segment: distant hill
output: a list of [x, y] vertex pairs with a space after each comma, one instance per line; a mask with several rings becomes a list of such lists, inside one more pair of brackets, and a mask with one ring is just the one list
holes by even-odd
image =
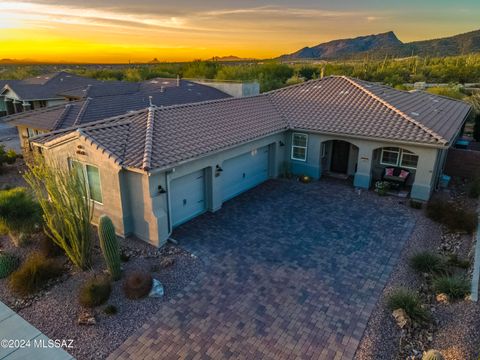
[[278, 59], [283, 61], [307, 59], [329, 60], [355, 58], [367, 55], [374, 57], [383, 57], [387, 55], [401, 57], [414, 55], [431, 56], [452, 56], [466, 54], [476, 52], [480, 52], [480, 30], [467, 33], [444, 38], [406, 43], [401, 42], [397, 37], [393, 31], [374, 35], [370, 35], [347, 39], [335, 40], [317, 45], [312, 47], [306, 47], [290, 54], [280, 56]]
[[215, 56], [210, 59], [213, 61], [221, 61], [219, 62], [226, 61], [224, 62], [231, 61], [246, 61], [255, 60], [252, 58], [242, 58], [237, 56], [231, 55], [227, 56], [222, 56], [224, 57]]

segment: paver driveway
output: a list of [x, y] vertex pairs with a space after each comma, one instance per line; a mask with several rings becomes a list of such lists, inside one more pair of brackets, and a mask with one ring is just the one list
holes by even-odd
[[395, 205], [395, 201], [378, 197], [370, 193], [356, 194], [351, 187], [332, 181], [323, 181], [306, 184], [284, 180], [272, 180], [225, 204], [222, 210], [214, 214], [207, 213], [177, 229], [173, 235], [182, 245], [205, 261], [204, 271], [176, 298], [161, 305], [156, 316], [112, 354], [111, 358], [180, 359], [349, 359], [353, 357], [376, 301], [383, 288], [403, 245], [414, 225], [408, 209]]

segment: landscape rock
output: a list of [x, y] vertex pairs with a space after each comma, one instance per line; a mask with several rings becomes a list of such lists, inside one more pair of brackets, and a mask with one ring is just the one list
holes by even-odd
[[404, 309], [399, 308], [399, 309], [394, 310], [392, 314], [396, 322], [398, 327], [402, 329], [409, 325], [411, 322], [411, 321]]
[[160, 267], [163, 268], [167, 268], [173, 265], [175, 261], [173, 257], [166, 257], [160, 261]]
[[83, 310], [85, 311], [82, 311], [77, 321], [79, 325], [85, 325], [89, 326], [96, 325], [96, 320], [94, 314], [87, 310]]
[[151, 297], [156, 298], [165, 296], [164, 295], [164, 288], [160, 281], [156, 279], [153, 279], [153, 283], [152, 288], [148, 296]]
[[449, 296], [447, 294], [443, 293], [440, 293], [436, 295], [436, 301], [440, 303], [447, 304], [449, 303]]

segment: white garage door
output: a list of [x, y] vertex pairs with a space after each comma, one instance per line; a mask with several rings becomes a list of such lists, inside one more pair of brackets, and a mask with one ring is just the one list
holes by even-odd
[[269, 176], [268, 174], [269, 162], [269, 153], [268, 146], [266, 146], [225, 161], [222, 166], [223, 171], [221, 175], [222, 177], [222, 181], [223, 201], [229, 200], [237, 195], [254, 187], [267, 180]]
[[177, 226], [195, 217], [204, 212], [206, 208], [205, 195], [205, 179], [204, 170], [201, 170], [176, 179], [172, 180], [171, 185], [170, 197], [171, 201], [171, 208], [172, 226]]

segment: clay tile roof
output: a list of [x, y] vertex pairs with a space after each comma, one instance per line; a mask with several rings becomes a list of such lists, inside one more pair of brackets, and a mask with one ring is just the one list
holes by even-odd
[[54, 144], [57, 139], [75, 131], [112, 156], [119, 165], [147, 171], [160, 168], [164, 168], [275, 133], [291, 129], [352, 136], [360, 136], [374, 139], [402, 141], [428, 145], [447, 146], [463, 124], [471, 108], [468, 104], [427, 94], [420, 94], [422, 100], [415, 99], [419, 94], [400, 91], [345, 77], [328, 77], [321, 80], [315, 80], [252, 97], [234, 98], [163, 107], [153, 107], [96, 122], [84, 124], [78, 128], [70, 128], [35, 137], [32, 142], [42, 145]]

